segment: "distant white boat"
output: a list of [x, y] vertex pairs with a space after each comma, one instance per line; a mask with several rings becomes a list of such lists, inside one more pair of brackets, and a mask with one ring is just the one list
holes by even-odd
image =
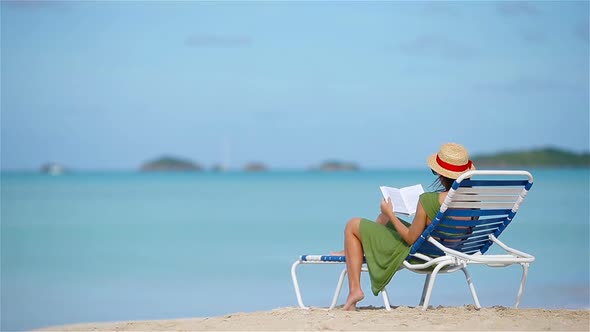
[[44, 164], [41, 168], [41, 172], [54, 176], [63, 174], [65, 169], [62, 165], [55, 163], [47, 163], [49, 164]]

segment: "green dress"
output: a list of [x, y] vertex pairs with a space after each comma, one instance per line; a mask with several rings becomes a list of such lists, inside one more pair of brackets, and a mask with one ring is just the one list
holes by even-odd
[[[409, 253], [411, 245], [408, 245], [401, 237], [390, 221], [385, 226], [366, 219], [362, 219], [360, 225], [360, 232], [362, 244], [371, 281], [371, 285], [372, 291], [375, 296], [387, 285], [395, 273], [399, 268]], [[433, 220], [440, 208], [440, 204], [438, 200], [439, 195], [436, 191], [429, 193], [424, 193], [420, 196], [419, 201], [424, 209], [429, 220]], [[411, 226], [408, 222], [401, 220], [407, 227]]]

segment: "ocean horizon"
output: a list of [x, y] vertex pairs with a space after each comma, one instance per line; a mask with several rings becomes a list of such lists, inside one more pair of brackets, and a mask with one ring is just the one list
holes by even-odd
[[[97, 171], [76, 171], [55, 176], [32, 171], [2, 171], [1, 176], [1, 301], [2, 330], [28, 330], [47, 326], [89, 322], [217, 316], [237, 312], [250, 312], [297, 305], [290, 275], [291, 264], [302, 254], [325, 254], [342, 248], [344, 224], [352, 217], [375, 218], [379, 211], [380, 185], [400, 187], [420, 183], [428, 191], [435, 179], [427, 168], [326, 172], [303, 170], [272, 170], [264, 172], [140, 172], [136, 170]], [[509, 245], [535, 256], [521, 303], [522, 308], [590, 308], [589, 230], [590, 226], [590, 168], [569, 169], [528, 169], [535, 178], [534, 185], [514, 221], [500, 239]], [[520, 281], [520, 266], [499, 269], [470, 267], [482, 306], [513, 306]], [[298, 269], [303, 300], [310, 306], [328, 307], [342, 266], [303, 266]], [[438, 277], [430, 304], [449, 306], [471, 304], [472, 300], [462, 275], [455, 274]], [[418, 304], [424, 278], [408, 271], [399, 271], [387, 287], [392, 305], [413, 306]], [[363, 274], [362, 281], [366, 297], [359, 305], [383, 306], [381, 298], [371, 296], [368, 275]], [[346, 284], [339, 300], [342, 305], [346, 295]]]

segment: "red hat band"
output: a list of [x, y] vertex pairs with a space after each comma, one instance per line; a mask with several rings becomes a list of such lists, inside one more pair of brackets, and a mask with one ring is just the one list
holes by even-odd
[[439, 158], [438, 154], [437, 153], [436, 159], [437, 163], [443, 168], [449, 171], [458, 172], [462, 172], [467, 170], [471, 168], [472, 164], [472, 162], [470, 159], [466, 164], [462, 165], [455, 165], [445, 162]]

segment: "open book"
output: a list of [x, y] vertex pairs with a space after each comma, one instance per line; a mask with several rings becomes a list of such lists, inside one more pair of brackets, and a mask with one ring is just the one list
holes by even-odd
[[421, 184], [400, 188], [396, 188], [384, 186], [380, 186], [381, 191], [385, 199], [391, 198], [394, 213], [398, 213], [407, 215], [411, 215], [415, 214], [420, 195], [425, 192]]

